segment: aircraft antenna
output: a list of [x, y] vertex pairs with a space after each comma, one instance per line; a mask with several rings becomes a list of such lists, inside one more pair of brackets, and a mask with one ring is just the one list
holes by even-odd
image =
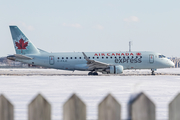
[[132, 41], [129, 41], [129, 52], [131, 52]]

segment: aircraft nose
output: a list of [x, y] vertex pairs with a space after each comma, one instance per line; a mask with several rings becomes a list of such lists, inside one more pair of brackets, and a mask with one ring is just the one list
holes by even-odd
[[175, 65], [170, 59], [169, 62], [170, 67], [174, 67]]

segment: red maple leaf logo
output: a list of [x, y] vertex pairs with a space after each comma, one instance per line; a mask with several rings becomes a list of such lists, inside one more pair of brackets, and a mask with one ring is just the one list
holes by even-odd
[[18, 48], [16, 49], [22, 49], [20, 50], [25, 49], [26, 49], [27, 45], [28, 47], [28, 42], [23, 42], [25, 41], [21, 38], [19, 41], [19, 42], [20, 43], [16, 42], [15, 43]]
[[136, 53], [137, 56], [140, 56], [142, 54], [140, 53]]

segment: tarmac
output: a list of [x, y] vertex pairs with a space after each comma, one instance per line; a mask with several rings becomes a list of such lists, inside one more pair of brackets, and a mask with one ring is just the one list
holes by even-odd
[[[88, 76], [88, 71], [67, 71], [63, 70], [49, 69], [13, 69], [9, 68], [7, 69], [0, 69], [0, 76]], [[98, 74], [100, 74], [97, 76], [152, 76], [151, 74], [151, 70], [123, 70], [125, 71], [121, 74], [103, 74], [99, 72]], [[180, 76], [180, 69], [178, 68], [169, 68], [167, 69], [157, 69], [159, 70], [155, 71], [155, 75], [169, 75]]]

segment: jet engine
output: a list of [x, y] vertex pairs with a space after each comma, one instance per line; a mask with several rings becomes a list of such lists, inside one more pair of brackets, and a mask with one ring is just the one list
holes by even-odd
[[107, 73], [112, 74], [119, 74], [123, 73], [123, 66], [119, 65], [115, 65], [117, 66], [111, 66], [107, 69], [106, 70]]

